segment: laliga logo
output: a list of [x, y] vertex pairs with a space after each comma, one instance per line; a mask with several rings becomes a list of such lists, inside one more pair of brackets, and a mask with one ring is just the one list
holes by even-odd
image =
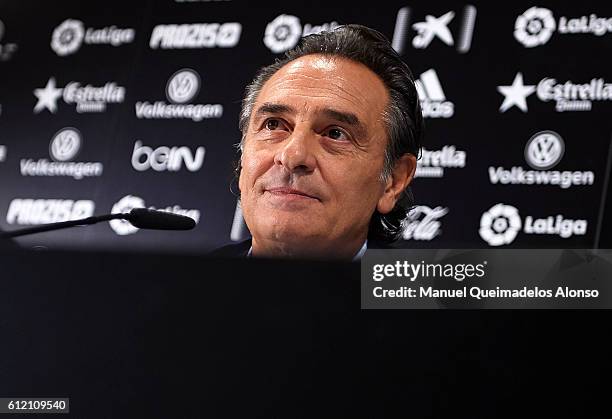
[[535, 218], [532, 216], [526, 216], [523, 223], [517, 209], [512, 206], [499, 203], [492, 207], [481, 216], [479, 234], [482, 239], [492, 246], [498, 246], [510, 244], [516, 237], [518, 233], [522, 228], [523, 233], [531, 235], [555, 235], [565, 239], [572, 237], [574, 235], [582, 236], [586, 235], [588, 225], [588, 221], [584, 219], [566, 219], [563, 215], [559, 214], [542, 218]]
[[81, 145], [81, 134], [76, 128], [68, 127], [62, 129], [55, 134], [50, 144], [50, 155], [55, 161], [62, 162], [68, 161], [75, 157], [79, 150]]
[[516, 237], [521, 227], [522, 223], [517, 208], [512, 206], [499, 203], [491, 208], [482, 215], [480, 222], [480, 226], [479, 233], [482, 239], [492, 246], [498, 246], [511, 243]]
[[170, 102], [180, 104], [188, 102], [197, 95], [200, 89], [200, 77], [194, 70], [188, 69], [181, 69], [173, 74], [169, 80], [166, 87], [166, 94]]
[[80, 47], [84, 37], [85, 33], [83, 22], [76, 20], [68, 19], [55, 29], [52, 35], [51, 48], [60, 56], [65, 56], [76, 52]]
[[83, 22], [79, 20], [67, 19], [58, 26], [53, 32], [51, 42], [51, 49], [59, 56], [64, 56], [75, 53], [81, 46], [84, 43], [88, 45], [99, 45], [106, 44], [114, 47], [133, 42], [135, 35], [134, 29], [128, 28], [118, 28], [115, 26], [106, 27], [98, 29], [90, 28], [85, 28]]
[[[143, 199], [137, 196], [127, 195], [114, 204], [111, 211], [112, 214], [129, 212], [135, 208], [145, 208], [145, 203]], [[136, 233], [139, 229], [126, 220], [111, 220], [109, 223], [112, 229], [119, 235], [127, 235]]]
[[332, 30], [340, 25], [336, 22], [327, 23], [320, 25], [313, 25], [306, 23], [303, 28], [297, 16], [281, 14], [266, 26], [264, 39], [264, 43], [273, 53], [281, 53], [289, 50], [297, 45], [301, 37], [319, 33], [325, 30]]
[[556, 28], [556, 23], [551, 10], [544, 8], [539, 8], [534, 6], [525, 11], [522, 15], [518, 16], [515, 23], [514, 37], [527, 48], [531, 48], [537, 46], [545, 44], [551, 37]]
[[280, 53], [288, 50], [294, 47], [298, 42], [302, 35], [302, 27], [299, 19], [295, 16], [282, 14], [284, 15], [280, 15], [267, 25], [264, 38], [264, 44], [275, 53]]
[[612, 31], [612, 17], [599, 17], [594, 13], [577, 17], [573, 17], [561, 16], [557, 23], [550, 9], [535, 7], [531, 7], [516, 19], [515, 24], [514, 37], [527, 48], [532, 48], [547, 43], [555, 31], [562, 35], [575, 34], [591, 34], [597, 36], [603, 36]]
[[[158, 208], [151, 206], [146, 207], [144, 200], [139, 197], [131, 195], [127, 195], [113, 205], [111, 212], [112, 214], [129, 212], [135, 208], [146, 208], [186, 216], [192, 218], [197, 223], [199, 222], [201, 214], [199, 210], [195, 209], [184, 209], [177, 205], [170, 206], [163, 208]], [[111, 228], [119, 235], [127, 235], [136, 233], [139, 229], [127, 221], [125, 220], [111, 220], [109, 223]]]
[[563, 158], [565, 147], [562, 137], [554, 131], [543, 131], [534, 135], [527, 143], [525, 149], [525, 158], [528, 164], [533, 168], [537, 170], [545, 170], [553, 167]]

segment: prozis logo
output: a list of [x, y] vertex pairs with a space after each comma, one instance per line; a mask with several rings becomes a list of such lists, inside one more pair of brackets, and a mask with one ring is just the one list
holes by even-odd
[[183, 164], [189, 172], [194, 172], [199, 171], [203, 164], [206, 149], [202, 146], [198, 147], [194, 153], [186, 146], [173, 146], [175, 147], [161, 146], [154, 148], [143, 145], [141, 141], [135, 141], [131, 162], [134, 169], [138, 171], [145, 171], [149, 169], [159, 172], [165, 171], [176, 172], [182, 169]]
[[[146, 206], [144, 200], [138, 196], [126, 195], [113, 205], [111, 212], [113, 214], [130, 212], [133, 208], [148, 208], [154, 210], [164, 211], [180, 215], [187, 216], [194, 219], [197, 224], [200, 218], [200, 211], [195, 209], [186, 210], [177, 205], [169, 206], [165, 208], [158, 208], [151, 206]], [[119, 235], [127, 235], [136, 233], [139, 229], [126, 220], [113, 220], [108, 223], [115, 233]]]
[[78, 180], [88, 177], [94, 177], [101, 176], [103, 172], [103, 164], [99, 162], [74, 162], [70, 161], [77, 155], [80, 150], [82, 143], [82, 134], [75, 128], [71, 127], [67, 127], [60, 130], [52, 137], [49, 148], [49, 154], [53, 161], [50, 161], [45, 158], [36, 160], [32, 159], [22, 159], [20, 162], [21, 176], [27, 176], [60, 177], [64, 176], [71, 177]]
[[169, 103], [158, 101], [151, 103], [147, 101], [143, 102], [137, 102], [135, 105], [135, 111], [137, 119], [190, 119], [196, 122], [206, 119], [221, 118], [223, 114], [223, 106], [220, 104], [190, 104], [189, 102], [197, 96], [200, 91], [201, 83], [200, 75], [195, 71], [187, 68], [179, 70], [171, 76], [166, 85], [166, 95]]
[[[455, 11], [449, 11], [440, 15], [433, 15], [429, 14], [425, 15], [424, 19], [411, 24], [413, 20], [413, 12], [411, 8], [407, 7], [403, 7], [398, 10], [393, 37], [392, 44], [393, 48], [400, 54], [406, 53], [406, 42], [409, 37], [411, 28], [416, 32], [411, 41], [412, 46], [417, 49], [424, 49], [433, 44], [440, 44], [455, 48], [460, 53], [467, 53], [471, 47], [472, 39], [477, 12], [476, 7], [472, 5], [466, 5], [463, 9], [461, 15], [457, 19]], [[451, 25], [453, 25], [455, 34], [451, 30]]]
[[591, 34], [597, 36], [602, 36], [612, 32], [612, 17], [601, 18], [594, 14], [587, 15], [571, 18], [564, 16], [560, 17], [557, 23], [551, 10], [546, 8], [536, 7], [535, 6], [528, 9], [522, 14], [518, 16], [515, 22], [514, 36], [516, 40], [525, 46], [526, 48], [530, 48], [546, 44], [550, 39], [555, 31], [561, 34]]
[[338, 22], [333, 22], [316, 25], [307, 23], [302, 26], [299, 18], [295, 16], [282, 14], [278, 16], [266, 26], [263, 42], [273, 53], [282, 53], [291, 49], [297, 45], [301, 37], [307, 36], [313, 34], [319, 33], [326, 30], [331, 30], [339, 26]]
[[83, 43], [87, 45], [111, 45], [115, 47], [125, 44], [133, 42], [135, 37], [135, 33], [134, 29], [128, 28], [119, 28], [112, 26], [97, 29], [91, 28], [85, 28], [84, 24], [81, 20], [67, 19], [58, 26], [53, 32], [51, 42], [51, 49], [59, 56], [65, 56], [75, 53], [79, 50]]
[[2, 43], [6, 28], [4, 24], [0, 19], [0, 61], [7, 61], [12, 58], [13, 54], [17, 51], [18, 47], [17, 43], [8, 42], [10, 43]]
[[161, 24], [154, 27], [150, 38], [149, 45], [151, 49], [181, 49], [212, 48], [216, 47], [227, 48], [234, 47], [238, 44], [242, 30], [241, 24], [236, 22], [228, 23], [202, 23], [180, 24]]
[[95, 206], [94, 202], [90, 200], [48, 199], [28, 199], [16, 198], [11, 201], [7, 210], [6, 221], [9, 224], [30, 225], [35, 225], [67, 221], [90, 217], [94, 215]]
[[6, 160], [7, 154], [7, 150], [6, 146], [2, 145], [0, 145], [0, 162], [4, 162]]
[[570, 81], [563, 82], [559, 82], [554, 78], [544, 78], [536, 85], [525, 85], [522, 73], [518, 72], [510, 86], [498, 86], [497, 91], [505, 97], [498, 111], [502, 113], [515, 106], [524, 112], [528, 112], [527, 99], [532, 93], [537, 92], [537, 96], [542, 102], [556, 101], [555, 110], [558, 112], [573, 111], [590, 111], [594, 101], [612, 101], [612, 83], [606, 83], [603, 78], [593, 78], [589, 82], [581, 84]]
[[44, 88], [38, 88], [33, 91], [38, 100], [33, 110], [34, 113], [38, 113], [46, 109], [52, 113], [56, 113], [57, 109], [57, 101], [61, 96], [65, 103], [71, 105], [76, 105], [76, 112], [81, 113], [105, 112], [107, 104], [113, 104], [122, 103], [125, 98], [125, 88], [116, 84], [115, 82], [107, 82], [102, 86], [96, 87], [89, 84], [83, 85], [78, 82], [69, 82], [64, 88], [57, 88], [55, 78], [51, 77]]
[[441, 223], [440, 219], [448, 213], [448, 208], [438, 206], [434, 208], [431, 208], [427, 206], [415, 206], [409, 213], [404, 223], [402, 238], [405, 240], [418, 240], [431, 241], [437, 236], [441, 234]]
[[546, 235], [554, 235], [564, 238], [569, 238], [575, 235], [585, 235], [587, 230], [588, 225], [587, 220], [581, 219], [567, 219], [560, 214], [543, 218], [536, 218], [532, 216], [526, 216], [523, 222], [517, 208], [513, 206], [500, 203], [495, 205], [483, 213], [480, 222], [479, 236], [491, 246], [499, 246], [511, 244], [522, 230], [523, 234]]
[[421, 76], [414, 82], [420, 99], [423, 115], [426, 118], [451, 118], [454, 114], [454, 104], [447, 100], [436, 72], [433, 68], [419, 75]]
[[441, 150], [428, 150], [423, 148], [422, 151], [421, 157], [417, 162], [415, 177], [428, 178], [440, 178], [444, 176], [444, 168], [464, 168], [466, 164], [466, 152], [461, 150], [457, 150], [454, 145], [445, 145]]
[[527, 170], [519, 166], [515, 166], [510, 169], [502, 167], [489, 167], [489, 176], [491, 184], [512, 185], [551, 185], [566, 189], [573, 186], [593, 185], [594, 181], [594, 171], [570, 171], [548, 170], [556, 166], [561, 160], [564, 154], [565, 146], [563, 138], [557, 133], [553, 131], [541, 131], [532, 136], [526, 144], [524, 151], [525, 159], [528, 165], [535, 170]]

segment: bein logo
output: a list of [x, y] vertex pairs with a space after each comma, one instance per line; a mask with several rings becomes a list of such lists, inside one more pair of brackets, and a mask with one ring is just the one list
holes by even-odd
[[174, 172], [181, 170], [184, 164], [188, 171], [193, 172], [199, 171], [203, 164], [205, 153], [205, 149], [202, 145], [196, 149], [195, 154], [186, 146], [177, 146], [173, 147], [161, 146], [154, 149], [151, 147], [143, 145], [141, 141], [135, 141], [131, 162], [134, 169], [138, 171], [145, 171], [149, 169], [159, 172], [165, 171]]

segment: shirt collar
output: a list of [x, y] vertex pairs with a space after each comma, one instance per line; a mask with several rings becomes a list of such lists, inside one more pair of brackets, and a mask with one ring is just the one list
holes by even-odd
[[[353, 261], [358, 261], [362, 258], [365, 253], [367, 249], [367, 239], [366, 239], [363, 244], [359, 251], [356, 253], [352, 260]], [[246, 255], [247, 259], [248, 258], [252, 257], [252, 247], [251, 245]]]

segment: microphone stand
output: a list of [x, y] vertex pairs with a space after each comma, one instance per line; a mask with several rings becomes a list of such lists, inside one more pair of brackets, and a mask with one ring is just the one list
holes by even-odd
[[94, 216], [82, 219], [46, 224], [14, 231], [0, 233], [0, 238], [11, 238], [26, 235], [72, 227], [77, 226], [82, 226], [94, 224], [99, 222], [108, 221], [116, 219], [125, 219], [129, 220], [131, 214], [127, 213], [120, 213], [116, 214], [111, 214], [99, 216]]

